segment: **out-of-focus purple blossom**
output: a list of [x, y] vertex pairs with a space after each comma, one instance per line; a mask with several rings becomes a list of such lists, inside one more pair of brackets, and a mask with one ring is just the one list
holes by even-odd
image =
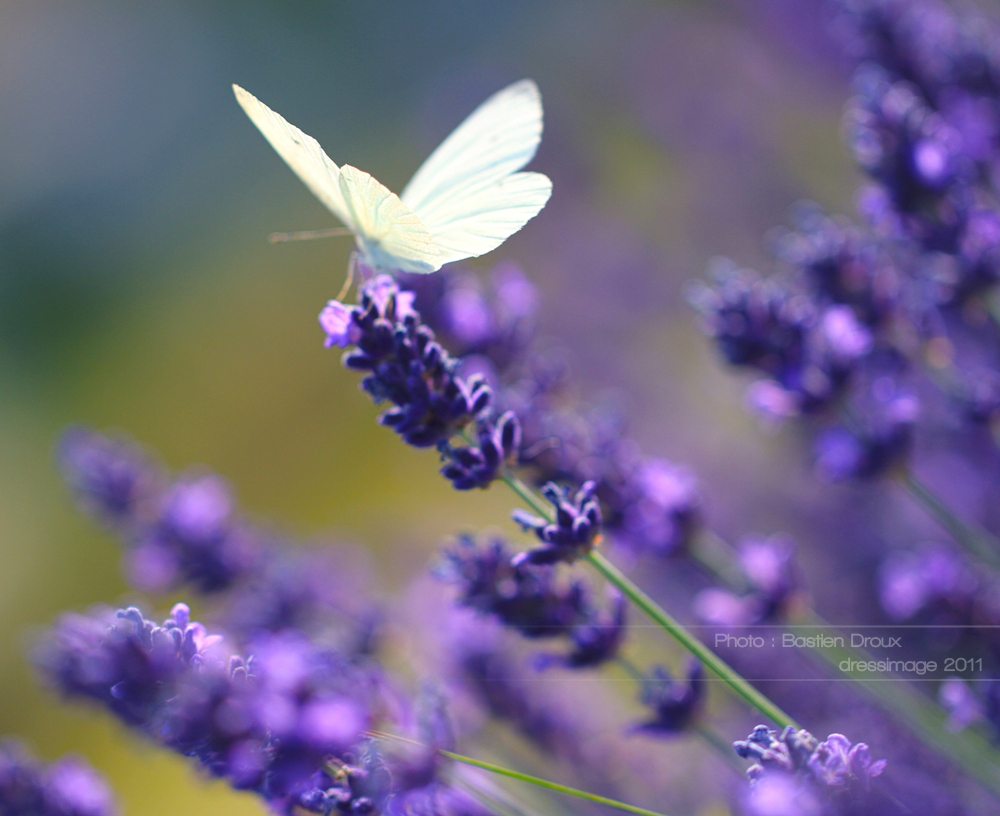
[[162, 591], [186, 582], [207, 593], [224, 589], [251, 573], [263, 555], [256, 534], [234, 514], [233, 500], [227, 485], [218, 477], [207, 474], [189, 475], [169, 485], [163, 473], [133, 444], [77, 428], [64, 436], [59, 457], [63, 473], [84, 507], [110, 523], [126, 544], [126, 564], [131, 582], [139, 588]]
[[564, 561], [570, 562], [590, 551], [600, 534], [602, 520], [600, 507], [595, 497], [596, 483], [592, 481], [583, 484], [573, 497], [569, 490], [550, 483], [543, 488], [543, 494], [555, 508], [555, 520], [550, 522], [521, 510], [514, 510], [513, 519], [526, 531], [531, 530], [542, 543], [542, 547], [520, 553], [514, 559], [514, 564], [548, 565]]
[[[230, 634], [239, 637], [261, 630], [329, 628], [332, 612], [362, 628], [370, 622], [372, 611], [360, 598], [360, 567], [330, 553], [319, 554], [279, 547], [274, 535], [250, 525], [238, 512], [229, 486], [219, 477], [206, 472], [189, 473], [172, 482], [134, 443], [112, 439], [90, 431], [76, 430], [66, 435], [59, 455], [66, 478], [85, 508], [110, 524], [125, 546], [123, 561], [132, 585], [144, 590], [165, 591], [187, 584], [199, 591], [223, 596], [219, 617]], [[142, 497], [118, 504], [113, 514], [106, 508], [109, 484], [143, 485], [139, 494], [131, 488], [125, 493]]]
[[808, 760], [808, 767], [818, 781], [830, 787], [843, 787], [853, 784], [866, 785], [869, 779], [879, 776], [886, 767], [887, 760], [872, 761], [869, 747], [864, 743], [853, 744], [842, 734], [831, 734], [825, 741], [819, 744]]
[[823, 809], [816, 792], [808, 781], [791, 776], [777, 775], [769, 775], [755, 781], [744, 794], [744, 806], [747, 816], [821, 816]]
[[810, 202], [801, 202], [791, 209], [792, 228], [776, 230], [773, 239], [775, 256], [796, 274], [801, 275], [809, 288], [822, 300], [851, 307], [852, 313], [861, 324], [873, 329], [880, 327], [899, 309], [902, 286], [899, 272], [886, 248], [873, 235], [842, 217], [830, 217]]
[[616, 530], [616, 540], [622, 541], [635, 550], [666, 554], [676, 551], [685, 541], [698, 519], [700, 503], [696, 477], [688, 468], [674, 464], [662, 458], [650, 458], [641, 461], [632, 472], [632, 478], [626, 483], [631, 494], [624, 496], [619, 508], [620, 520]]
[[919, 415], [919, 403], [916, 397], [891, 376], [879, 376], [855, 402], [852, 426], [836, 424], [826, 428], [818, 434], [814, 444], [817, 473], [830, 481], [877, 476], [889, 470], [905, 457], [912, 445], [913, 429]]
[[938, 699], [941, 705], [948, 713], [947, 725], [948, 729], [954, 732], [960, 731], [972, 724], [986, 719], [983, 701], [971, 690], [966, 682], [957, 677], [950, 677], [943, 681], [938, 690]]
[[753, 537], [742, 540], [737, 547], [736, 562], [747, 584], [747, 591], [740, 595], [715, 587], [702, 590], [695, 596], [693, 606], [696, 616], [707, 623], [725, 626], [742, 626], [769, 620], [780, 620], [802, 588], [801, 574], [794, 560], [795, 546], [787, 535], [777, 534], [767, 538]]
[[883, 609], [892, 620], [901, 621], [909, 619], [928, 607], [942, 602], [954, 608], [968, 609], [982, 584], [976, 573], [956, 551], [942, 545], [925, 545], [912, 550], [893, 553], [883, 563], [879, 572], [879, 598]]
[[574, 669], [598, 666], [616, 657], [626, 634], [627, 605], [623, 596], [615, 594], [610, 601], [610, 609], [605, 611], [588, 604], [583, 608], [578, 620], [569, 632], [570, 650], [567, 654], [543, 654], [536, 657], [535, 666], [542, 669], [552, 666], [562, 666]]
[[404, 286], [416, 293], [416, 306], [455, 356], [481, 355], [488, 357], [501, 372], [522, 358], [532, 337], [539, 297], [535, 287], [516, 264], [502, 261], [492, 270], [488, 288], [478, 276], [451, 266], [432, 276], [404, 275]]
[[552, 570], [512, 564], [514, 554], [503, 539], [495, 539], [479, 544], [472, 537], [464, 536], [443, 552], [443, 560], [438, 575], [459, 588], [458, 604], [492, 616], [530, 638], [567, 633], [585, 606], [584, 597], [586, 590], [580, 582], [574, 582], [565, 588], [557, 588]]
[[749, 270], [737, 270], [731, 263], [719, 261], [713, 271], [717, 286], [694, 289], [691, 294], [692, 302], [703, 316], [706, 332], [715, 339], [724, 358], [732, 365], [754, 367], [783, 382], [801, 368], [805, 355], [806, 335], [816, 319], [815, 310], [807, 297], [793, 294], [775, 281], [763, 280]]
[[768, 375], [775, 385], [768, 387], [756, 384], [748, 401], [770, 419], [779, 419], [788, 415], [815, 413], [825, 409], [845, 391], [860, 363], [874, 349], [874, 337], [870, 328], [858, 318], [853, 307], [846, 304], [825, 302], [776, 279], [763, 280], [752, 273], [721, 262], [714, 272], [718, 283], [714, 288], [704, 287], [693, 290], [691, 300], [702, 314], [706, 332], [714, 338], [724, 358], [732, 365], [752, 367]]
[[684, 731], [701, 709], [707, 688], [703, 668], [699, 662], [691, 660], [686, 679], [675, 679], [662, 667], [654, 667], [651, 677], [642, 682], [641, 703], [654, 710], [653, 718], [635, 727], [636, 731], [673, 734]]
[[204, 771], [227, 780], [234, 788], [254, 791], [280, 812], [292, 812], [313, 789], [316, 774], [326, 768], [327, 759], [345, 756], [362, 740], [362, 733], [369, 723], [371, 683], [363, 672], [332, 651], [319, 649], [301, 634], [290, 632], [262, 635], [250, 646], [253, 656], [246, 660], [223, 651], [219, 636], [207, 634], [203, 626], [190, 621], [187, 607], [179, 603], [161, 627], [143, 618], [139, 610], [102, 611], [90, 616], [65, 616], [39, 651], [38, 664], [47, 678], [64, 694], [98, 701], [127, 723], [161, 744], [184, 755], [197, 758]]
[[134, 444], [126, 440], [103, 436], [83, 428], [74, 428], [65, 433], [59, 445], [58, 460], [65, 478], [81, 505], [105, 522], [116, 528], [128, 528], [135, 524], [159, 494], [161, 477], [159, 470]]
[[1000, 27], [969, 7], [957, 11], [938, 0], [867, 0], [863, 2], [843, 2], [838, 28], [861, 63], [855, 78], [855, 94], [848, 109], [847, 130], [857, 160], [874, 182], [862, 197], [862, 211], [887, 238], [910, 241], [924, 256], [909, 259], [910, 275], [931, 285], [934, 299], [942, 305], [961, 301], [997, 281], [999, 271], [994, 208], [984, 209], [981, 202], [992, 198], [997, 168], [997, 146], [1000, 133], [1000, 86], [997, 81], [999, 65], [995, 44]]
[[213, 649], [220, 641], [220, 636], [209, 636], [200, 624], [190, 622], [188, 607], [178, 603], [162, 626], [146, 621], [135, 607], [120, 610], [100, 609], [89, 615], [68, 614], [61, 619], [39, 653], [39, 663], [46, 677], [59, 691], [68, 696], [90, 698], [106, 706], [126, 724], [140, 727], [153, 722], [174, 690], [180, 677], [194, 666], [213, 661]]
[[457, 490], [465, 490], [488, 487], [499, 476], [506, 465], [515, 464], [519, 452], [521, 435], [519, 422], [514, 412], [508, 411], [494, 421], [482, 420], [477, 423], [476, 444], [462, 447], [454, 447], [449, 444], [442, 445], [442, 455], [448, 462], [441, 471]]
[[28, 754], [20, 744], [4, 740], [0, 745], [0, 813], [4, 816], [115, 816], [117, 810], [112, 793], [101, 777], [81, 760], [69, 755], [48, 766], [43, 766]]
[[579, 581], [560, 584], [551, 568], [516, 561], [503, 539], [495, 539], [480, 545], [471, 537], [463, 537], [443, 553], [443, 562], [438, 571], [440, 577], [456, 585], [459, 590], [458, 604], [495, 618], [529, 638], [560, 636], [568, 639], [571, 647], [569, 653], [557, 655], [542, 654], [536, 658], [536, 668], [559, 664], [574, 669], [594, 666], [615, 657], [625, 632], [625, 604], [620, 596], [612, 597], [609, 611], [602, 610], [586, 585]]

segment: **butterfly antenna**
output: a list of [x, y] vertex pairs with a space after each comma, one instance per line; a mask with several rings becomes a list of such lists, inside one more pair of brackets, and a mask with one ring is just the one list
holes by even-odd
[[347, 277], [340, 291], [335, 300], [342, 301], [350, 289], [353, 284], [357, 253], [352, 251], [349, 258]]
[[529, 461], [548, 450], [557, 449], [561, 447], [561, 441], [558, 437], [552, 436], [540, 440], [523, 452], [521, 456], [521, 461]]
[[292, 232], [276, 232], [269, 235], [267, 240], [271, 243], [279, 243], [302, 240], [307, 240], [350, 235], [352, 234], [351, 230], [342, 227], [319, 230]]

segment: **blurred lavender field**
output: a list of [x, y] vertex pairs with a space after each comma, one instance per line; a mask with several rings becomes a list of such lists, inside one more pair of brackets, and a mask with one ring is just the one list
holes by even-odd
[[[997, 530], [995, 271], [997, 232], [980, 210], [995, 210], [996, 113], [974, 94], [934, 98], [953, 119], [917, 134], [961, 167], [948, 176], [927, 150], [917, 205], [866, 194], [858, 153], [880, 189], [901, 190], [900, 170], [877, 165], [876, 137], [892, 127], [885, 77], [852, 78], [862, 38], [820, 0], [731, 0], [708, 3], [515, 2], [473, 5], [437, 0], [418, 4], [252, 3], [4, 3], [0, 16], [0, 506], [0, 735], [18, 736], [44, 761], [80, 753], [109, 781], [124, 813], [264, 812], [261, 800], [195, 774], [190, 761], [159, 749], [94, 708], [64, 702], [40, 681], [31, 655], [60, 689], [100, 700], [126, 725], [149, 722], [127, 693], [87, 688], [65, 653], [108, 627], [207, 646], [186, 615], [278, 664], [308, 650], [282, 633], [293, 627], [358, 659], [348, 667], [315, 663], [300, 671], [306, 695], [336, 709], [342, 729], [323, 744], [351, 743], [371, 707], [426, 737], [427, 679], [445, 696], [459, 751], [665, 813], [832, 813], [765, 782], [748, 805], [744, 762], [726, 749], [764, 719], [692, 669], [685, 653], [633, 613], [624, 625], [629, 665], [667, 668], [640, 693], [626, 663], [580, 669], [617, 654], [617, 601], [508, 573], [509, 554], [452, 538], [482, 531], [532, 545], [509, 516], [516, 499], [500, 485], [459, 493], [437, 475], [439, 455], [398, 444], [316, 326], [316, 314], [341, 287], [349, 239], [268, 246], [268, 232], [329, 227], [334, 222], [259, 137], [231, 97], [230, 83], [244, 85], [319, 140], [334, 159], [360, 166], [397, 191], [431, 149], [487, 95], [524, 76], [536, 80], [545, 101], [545, 133], [532, 167], [553, 179], [553, 198], [537, 218], [490, 255], [402, 285], [450, 353], [474, 355], [461, 371], [488, 371], [502, 408], [520, 414], [526, 479], [598, 480], [609, 555], [682, 623], [741, 634], [747, 624], [806, 621], [809, 608], [836, 625], [936, 624], [906, 636], [907, 658], [978, 657], [996, 677], [997, 583], [903, 487], [901, 467], [966, 522]], [[877, 802], [837, 804], [841, 812], [995, 813], [998, 800], [856, 687], [805, 656], [724, 648], [723, 657], [821, 741], [832, 733], [870, 746], [872, 760], [888, 759]], [[795, 276], [830, 248], [868, 260], [866, 238], [816, 213], [843, 214], [943, 259], [952, 250], [918, 229], [965, 206], [972, 195], [985, 280], [961, 279], [943, 262], [884, 310], [833, 296], [820, 317], [789, 317], [803, 298], [820, 298]], [[850, 350], [821, 399], [785, 345], [741, 357], [754, 327], [724, 319], [755, 298], [773, 305], [778, 328], [819, 326]], [[984, 684], [941, 683], [942, 673], [916, 689], [955, 728], [995, 743], [997, 692]], [[571, 643], [536, 639], [540, 619], [470, 587], [480, 567], [524, 593], [556, 591], [547, 634], [570, 635]], [[601, 810], [488, 777], [458, 777], [511, 812]], [[553, 427], [524, 419], [538, 406], [507, 383], [564, 375], [573, 415]], [[929, 5], [915, 39], [932, 81], [892, 66], [925, 94], [949, 81], [933, 58], [948, 30]], [[711, 536], [737, 544], [741, 586], [724, 588], [689, 552]], [[882, 447], [830, 417], [842, 406], [863, 424], [871, 401], [898, 418]], [[146, 617], [78, 619], [44, 635], [62, 613], [138, 605]], [[398, 812], [481, 813], [462, 798], [397, 804]], [[149, 463], [89, 435], [62, 436], [79, 425], [137, 441]], [[117, 505], [86, 480], [112, 460], [125, 498]], [[181, 559], [170, 541], [223, 540], [207, 561]], [[280, 757], [287, 777], [323, 753], [310, 744]], [[422, 754], [393, 768], [396, 779], [440, 773]], [[719, 260], [794, 282], [775, 293]], [[508, 627], [457, 611], [451, 597], [464, 589], [466, 606], [503, 614]], [[202, 757], [199, 740], [179, 732], [158, 737], [176, 751]], [[128, 543], [126, 558], [108, 530], [78, 511], [72, 492]], [[875, 771], [860, 752], [843, 762], [866, 784]], [[231, 783], [278, 802], [275, 791], [215, 769]], [[912, 350], [930, 374], [906, 373], [897, 358]], [[997, 77], [985, 69], [976, 93], [995, 102]], [[364, 661], [376, 653], [395, 679], [385, 680]], [[722, 737], [720, 751], [696, 732], [702, 722]], [[319, 614], [331, 608], [348, 624], [333, 628]], [[971, 256], [967, 229], [955, 257]]]

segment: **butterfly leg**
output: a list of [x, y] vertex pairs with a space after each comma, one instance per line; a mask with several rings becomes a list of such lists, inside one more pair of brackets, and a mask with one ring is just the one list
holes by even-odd
[[342, 288], [336, 298], [337, 301], [342, 301], [350, 289], [353, 283], [356, 264], [357, 262], [357, 251], [352, 251], [349, 257], [347, 276]]

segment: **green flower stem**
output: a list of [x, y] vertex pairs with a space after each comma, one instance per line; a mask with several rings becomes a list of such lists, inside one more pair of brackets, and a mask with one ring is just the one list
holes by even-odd
[[[588, 792], [461, 754], [442, 749], [437, 749], [438, 754], [446, 758], [502, 776], [530, 784], [559, 793], [610, 807], [639, 816], [666, 816], [659, 812], [621, 802], [617, 800]], [[370, 736], [380, 739], [387, 739], [427, 747], [417, 741], [382, 731], [367, 732]]]
[[584, 791], [490, 763], [452, 752], [439, 749], [439, 753], [444, 757], [506, 777], [530, 784], [559, 793], [614, 808], [618, 810], [642, 816], [665, 816], [658, 812], [625, 803], [606, 797]]
[[963, 522], [933, 493], [908, 470], [902, 470], [896, 475], [896, 480], [919, 505], [967, 551], [981, 561], [995, 570], [1000, 571], [1000, 540], [986, 531]]
[[[608, 582], [614, 586], [635, 606], [701, 662], [705, 668], [728, 686], [733, 693], [780, 727], [791, 726], [798, 727], [793, 719], [754, 687], [678, 622], [601, 553], [595, 550], [583, 558], [594, 567]], [[544, 518], [553, 520], [552, 510], [540, 499], [534, 491], [506, 470], [501, 478], [530, 508]]]
[[606, 580], [614, 586], [640, 610], [702, 663], [704, 667], [727, 685], [734, 694], [780, 727], [791, 726], [798, 728], [796, 722], [768, 698], [757, 690], [738, 673], [663, 609], [601, 553], [595, 550], [584, 557]]

